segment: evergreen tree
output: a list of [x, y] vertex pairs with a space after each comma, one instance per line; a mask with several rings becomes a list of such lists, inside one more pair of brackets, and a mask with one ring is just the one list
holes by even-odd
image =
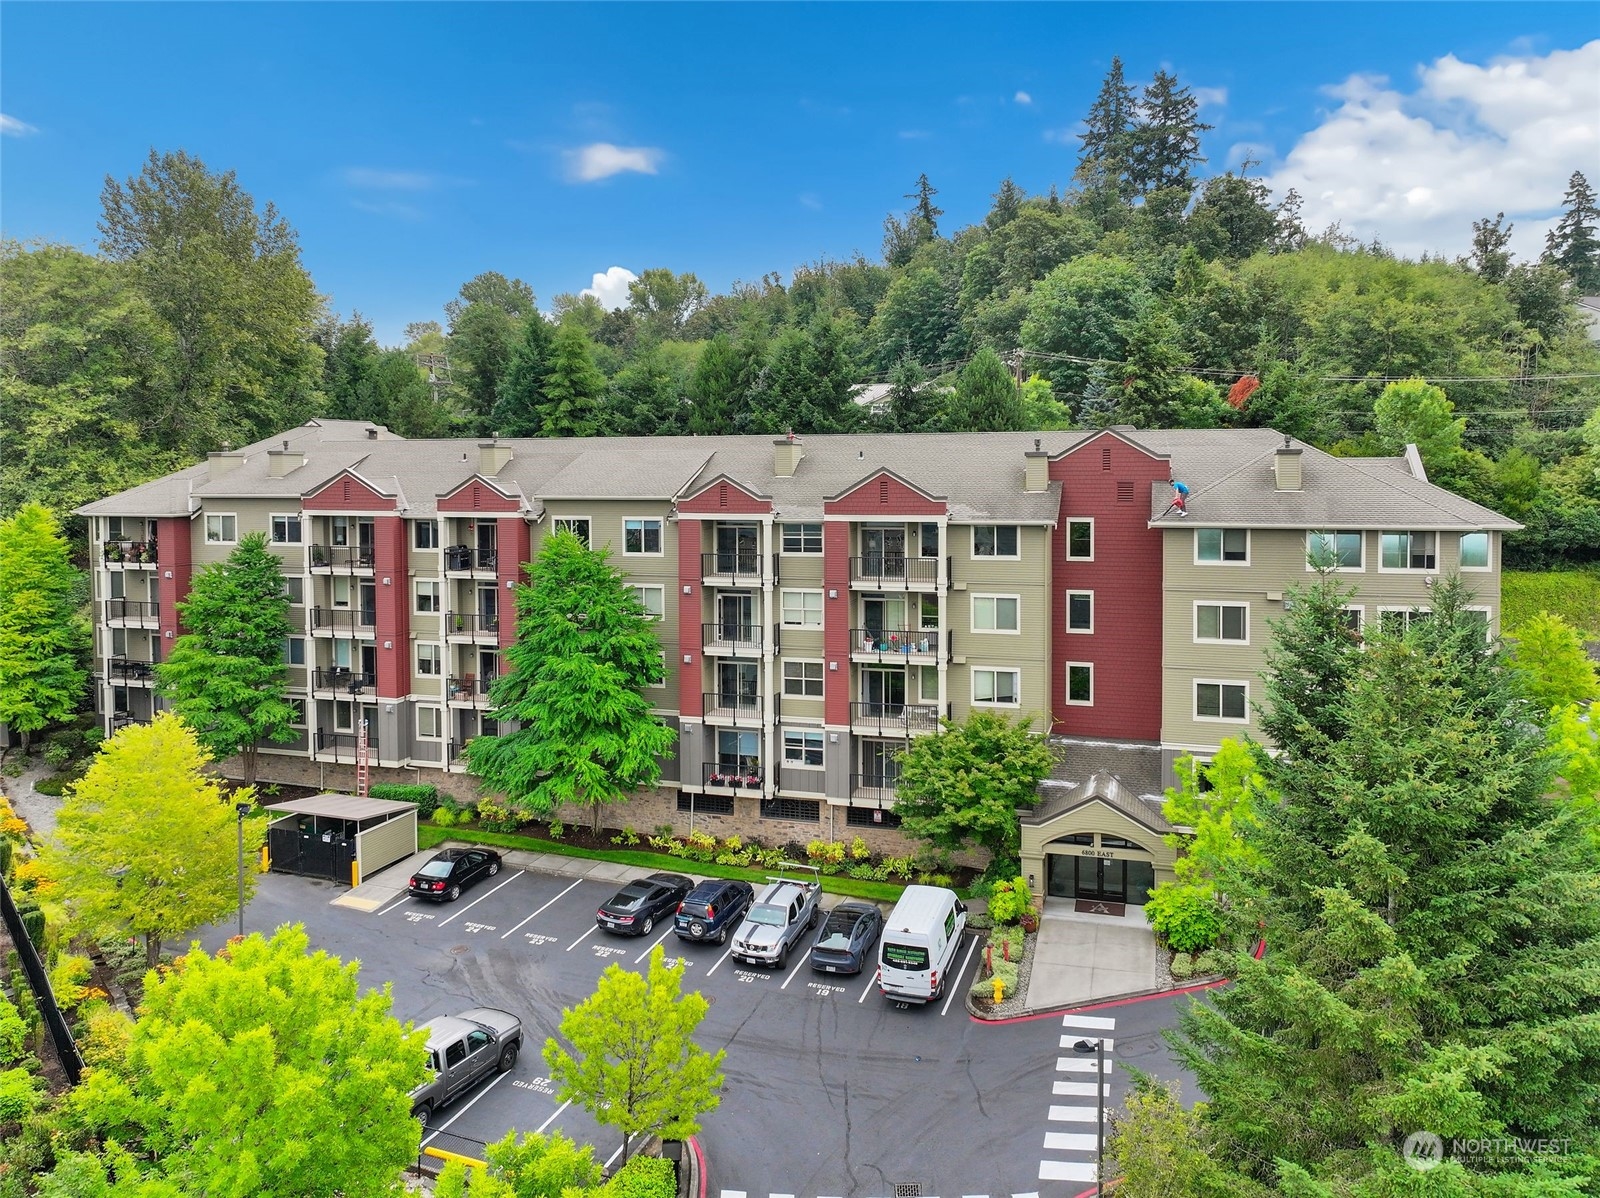
[[375, 361], [368, 384], [375, 399], [375, 407], [382, 414], [374, 418], [399, 435], [408, 438], [428, 438], [442, 435], [448, 427], [448, 414], [435, 399], [427, 378], [404, 349], [384, 351]]
[[322, 388], [327, 401], [326, 414], [334, 419], [383, 421], [383, 417], [368, 408], [371, 395], [370, 380], [381, 352], [374, 338], [371, 325], [357, 312], [346, 322], [330, 316], [320, 324], [314, 336], [324, 353]]
[[1144, 88], [1138, 119], [1131, 133], [1130, 176], [1137, 193], [1145, 195], [1174, 187], [1187, 194], [1194, 186], [1193, 167], [1206, 161], [1200, 153], [1200, 134], [1213, 128], [1198, 119], [1198, 102], [1189, 88], [1180, 85], [1175, 75], [1158, 69], [1151, 83]]
[[1187, 354], [1177, 346], [1177, 329], [1170, 316], [1159, 308], [1150, 307], [1122, 326], [1125, 348], [1118, 407], [1120, 422], [1143, 428], [1180, 427], [1185, 423], [1176, 417], [1185, 396]]
[[91, 635], [78, 610], [83, 577], [71, 564], [69, 550], [53, 514], [41, 504], [27, 503], [0, 524], [0, 719], [21, 734], [23, 751], [27, 751], [33, 732], [72, 717], [84, 700], [89, 677], [85, 662]]
[[1302, 222], [1303, 198], [1296, 189], [1290, 188], [1273, 211], [1275, 223], [1269, 250], [1275, 254], [1292, 253], [1305, 248], [1310, 239]]
[[939, 423], [939, 412], [934, 389], [930, 386], [925, 372], [915, 360], [908, 357], [900, 359], [891, 372], [887, 406], [890, 425], [897, 432], [920, 432], [935, 431]]
[[547, 401], [544, 388], [550, 370], [556, 332], [546, 320], [536, 314], [525, 322], [521, 339], [511, 353], [499, 387], [492, 415], [494, 430], [505, 437], [527, 437], [540, 435], [540, 412]]
[[[604, 412], [604, 435], [645, 436], [678, 435], [688, 431], [689, 405], [685, 397], [685, 384], [660, 343], [652, 343], [644, 348], [612, 378]], [[666, 344], [682, 349], [682, 343], [670, 342]]]
[[520, 322], [499, 305], [488, 303], [471, 303], [462, 308], [450, 327], [449, 349], [452, 365], [458, 368], [470, 430], [478, 436], [494, 432], [494, 413], [502, 383], [514, 349], [521, 336]]
[[1504, 224], [1505, 212], [1497, 212], [1493, 219], [1486, 218], [1472, 222], [1472, 251], [1466, 263], [1486, 282], [1498, 284], [1504, 281], [1509, 273], [1512, 259], [1508, 247], [1514, 224]]
[[1133, 87], [1125, 80], [1121, 57], [1113, 57], [1111, 66], [1085, 119], [1085, 132], [1079, 135], [1081, 146], [1075, 178], [1081, 191], [1080, 204], [1097, 226], [1106, 230], [1116, 227], [1125, 218], [1126, 206], [1135, 193], [1131, 177], [1134, 124], [1138, 110]]
[[985, 219], [985, 225], [991, 232], [997, 230], [1016, 218], [1026, 197], [1026, 192], [1015, 184], [1011, 176], [1006, 176], [993, 196], [991, 208]]
[[689, 432], [705, 436], [731, 433], [739, 386], [740, 356], [733, 342], [724, 334], [718, 332], [704, 347], [689, 386], [691, 406], [688, 422]]
[[1089, 370], [1079, 404], [1078, 420], [1085, 428], [1106, 428], [1116, 423], [1118, 400], [1110, 385], [1107, 368], [1103, 365], [1096, 365]]
[[1012, 431], [1024, 429], [1026, 423], [1017, 384], [1010, 370], [993, 349], [985, 347], [961, 370], [944, 421], [945, 431]]
[[1565, 270], [1581, 295], [1590, 295], [1600, 293], [1600, 214], [1596, 204], [1596, 194], [1581, 171], [1573, 171], [1563, 201], [1565, 208], [1562, 218], [1546, 237], [1545, 259]]
[[227, 559], [195, 574], [188, 597], [177, 604], [186, 633], [177, 639], [167, 660], [156, 667], [157, 686], [215, 759], [240, 754], [242, 779], [247, 786], [255, 781], [260, 741], [284, 742], [294, 738], [290, 726], [294, 713], [287, 700], [286, 642], [291, 630], [280, 560], [269, 549], [265, 533], [246, 534]]
[[548, 372], [543, 381], [544, 401], [538, 409], [538, 435], [548, 437], [579, 437], [596, 435], [600, 431], [601, 409], [607, 386], [605, 377], [594, 364], [588, 340], [576, 325], [563, 327], [556, 335], [550, 353]]
[[937, 219], [945, 213], [933, 203], [933, 197], [939, 193], [931, 184], [926, 173], [920, 174], [913, 193], [909, 193], [904, 197], [915, 201], [910, 213], [911, 217], [925, 228], [930, 237], [937, 236]]
[[745, 431], [778, 434], [791, 430], [806, 433], [843, 432], [858, 426], [859, 411], [853, 401], [856, 370], [841, 320], [823, 315], [806, 327], [787, 330], [775, 341], [759, 388], [752, 396]]

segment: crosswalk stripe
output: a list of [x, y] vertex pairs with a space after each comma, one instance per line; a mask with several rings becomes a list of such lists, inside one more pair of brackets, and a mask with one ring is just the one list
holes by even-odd
[[[1060, 1036], [1059, 1045], [1060, 1049], [1069, 1049], [1079, 1042], [1080, 1037], [1070, 1034]], [[1105, 1053], [1111, 1054], [1115, 1045], [1113, 1039], [1102, 1039], [1098, 1042], [1103, 1045]]]
[[1094, 1107], [1062, 1106], [1050, 1106], [1049, 1117], [1052, 1121], [1088, 1122], [1094, 1122], [1100, 1117], [1098, 1109]]
[[1084, 1162], [1043, 1160], [1040, 1164], [1039, 1175], [1040, 1180], [1095, 1181], [1096, 1166], [1094, 1162]]
[[[1062, 1057], [1057, 1060], [1056, 1070], [1062, 1072], [1095, 1072], [1097, 1068], [1097, 1060], [1092, 1057]], [[1104, 1063], [1104, 1073], [1108, 1075], [1113, 1071], [1113, 1062], [1107, 1059]]]
[[1040, 1198], [1039, 1192], [1032, 1192], [1028, 1193], [1016, 1193], [1011, 1196], [1011, 1198]]
[[721, 1198], [747, 1198], [745, 1191], [740, 1191], [724, 1189], [721, 1192]]
[[[1086, 1082], [1056, 1081], [1053, 1085], [1053, 1093], [1058, 1096], [1090, 1097], [1095, 1096], [1096, 1090], [1095, 1082]], [[1103, 1083], [1102, 1088], [1103, 1096], [1110, 1098], [1110, 1083]]]
[[1095, 1134], [1073, 1133], [1052, 1133], [1045, 1134], [1044, 1150], [1095, 1152], [1097, 1148], [1097, 1138]]
[[1116, 1019], [1107, 1017], [1083, 1016], [1069, 1014], [1063, 1017], [1062, 1026], [1067, 1027], [1103, 1030], [1111, 1030], [1115, 1028]]

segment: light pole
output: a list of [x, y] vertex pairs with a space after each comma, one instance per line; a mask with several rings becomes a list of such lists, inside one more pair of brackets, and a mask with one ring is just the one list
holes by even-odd
[[245, 882], [243, 828], [245, 817], [252, 809], [252, 804], [244, 802], [235, 803], [237, 818], [237, 834], [238, 856], [237, 876], [238, 884], [238, 934], [242, 939], [244, 932]]
[[1095, 1090], [1097, 1102], [1097, 1136], [1095, 1190], [1097, 1198], [1103, 1193], [1103, 1177], [1105, 1097], [1105, 1041], [1098, 1038], [1094, 1040], [1081, 1039], [1074, 1043], [1073, 1051], [1080, 1054], [1095, 1053], [1096, 1057]]

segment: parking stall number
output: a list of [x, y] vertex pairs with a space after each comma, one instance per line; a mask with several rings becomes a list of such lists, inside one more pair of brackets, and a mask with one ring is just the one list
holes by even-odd
[[462, 926], [466, 930], [473, 933], [487, 931], [491, 932], [497, 930], [495, 925], [487, 925], [469, 922], [464, 922]]
[[593, 947], [596, 957], [602, 959], [613, 956], [621, 956], [626, 955], [626, 950], [620, 948], [602, 945], [594, 945]]
[[512, 1083], [513, 1087], [522, 1089], [535, 1091], [544, 1094], [553, 1096], [555, 1092], [555, 1087], [551, 1078], [539, 1077], [530, 1080], [513, 1078]]
[[426, 920], [432, 920], [437, 917], [433, 913], [417, 912], [406, 912], [406, 917], [409, 922], [416, 923]]
[[558, 937], [545, 934], [535, 933], [526, 933], [525, 938], [530, 946], [540, 946], [549, 943], [554, 943], [558, 941]]
[[815, 982], [806, 983], [817, 997], [825, 998], [832, 994], [842, 994], [846, 991], [844, 987]]
[[734, 974], [735, 978], [740, 981], [746, 983], [753, 983], [759, 981], [764, 981], [768, 979], [770, 975], [764, 972], [741, 969], [735, 969]]

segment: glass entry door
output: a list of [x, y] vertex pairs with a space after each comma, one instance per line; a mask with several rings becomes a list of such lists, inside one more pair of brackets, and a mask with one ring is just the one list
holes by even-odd
[[715, 531], [716, 573], [726, 575], [748, 575], [757, 573], [757, 566], [759, 558], [759, 527], [753, 524], [718, 524]]
[[870, 713], [879, 715], [898, 716], [906, 703], [906, 676], [904, 670], [863, 667], [861, 673], [861, 691], [863, 703], [867, 705]]
[[1076, 861], [1077, 882], [1076, 896], [1083, 899], [1120, 902], [1126, 902], [1126, 861], [1119, 859], [1109, 859], [1078, 857]]
[[717, 597], [718, 636], [721, 642], [738, 642], [752, 639], [752, 630], [754, 626], [754, 594], [750, 592], [720, 592]]

